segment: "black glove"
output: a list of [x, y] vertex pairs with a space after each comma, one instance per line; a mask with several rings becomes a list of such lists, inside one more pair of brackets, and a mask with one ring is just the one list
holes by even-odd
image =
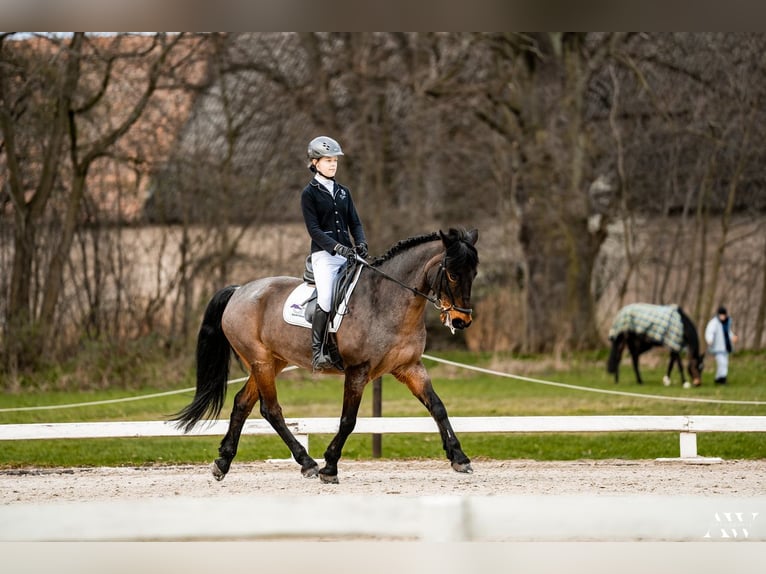
[[363, 242], [356, 245], [355, 250], [356, 252], [361, 258], [366, 259], [368, 255], [368, 247], [366, 243]]
[[335, 247], [336, 254], [340, 255], [348, 259], [355, 259], [355, 254], [354, 250], [350, 247], [339, 244], [338, 243]]

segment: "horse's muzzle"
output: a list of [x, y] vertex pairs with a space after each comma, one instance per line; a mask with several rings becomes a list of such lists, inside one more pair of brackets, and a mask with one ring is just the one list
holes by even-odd
[[472, 324], [471, 309], [461, 310], [457, 310], [454, 306], [449, 308], [442, 308], [440, 315], [441, 322], [454, 334], [456, 330], [463, 330]]
[[469, 316], [466, 321], [462, 317], [457, 317], [452, 320], [452, 325], [457, 329], [463, 330], [471, 325], [472, 321]]

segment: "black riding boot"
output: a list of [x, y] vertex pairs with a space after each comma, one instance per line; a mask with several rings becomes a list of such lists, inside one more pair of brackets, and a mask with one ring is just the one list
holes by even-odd
[[332, 360], [323, 345], [328, 321], [328, 313], [323, 310], [317, 305], [312, 322], [312, 364], [313, 370], [321, 370], [333, 368]]

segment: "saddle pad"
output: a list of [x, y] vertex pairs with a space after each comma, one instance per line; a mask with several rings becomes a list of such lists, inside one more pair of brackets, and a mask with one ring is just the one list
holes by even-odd
[[[284, 321], [292, 325], [308, 328], [312, 326], [305, 318], [306, 305], [315, 290], [315, 286], [304, 282], [297, 286], [288, 296], [283, 307], [283, 317]], [[349, 286], [342, 300], [338, 306], [333, 318], [328, 327], [328, 331], [333, 333], [337, 332], [346, 313], [348, 303], [360, 276], [363, 266], [359, 265]]]
[[668, 305], [664, 306], [639, 303], [624, 306], [616, 316], [609, 333], [609, 338], [612, 339], [622, 332], [629, 331], [646, 336], [660, 344], [664, 345], [677, 352], [682, 350], [684, 330], [682, 321], [676, 305]]

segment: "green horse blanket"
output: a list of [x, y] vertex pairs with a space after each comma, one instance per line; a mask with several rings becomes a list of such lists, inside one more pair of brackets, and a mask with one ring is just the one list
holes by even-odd
[[609, 333], [609, 338], [613, 339], [621, 333], [628, 331], [646, 336], [657, 343], [668, 347], [674, 351], [680, 352], [683, 347], [684, 331], [682, 320], [677, 305], [656, 305], [641, 303], [627, 305], [618, 311]]

